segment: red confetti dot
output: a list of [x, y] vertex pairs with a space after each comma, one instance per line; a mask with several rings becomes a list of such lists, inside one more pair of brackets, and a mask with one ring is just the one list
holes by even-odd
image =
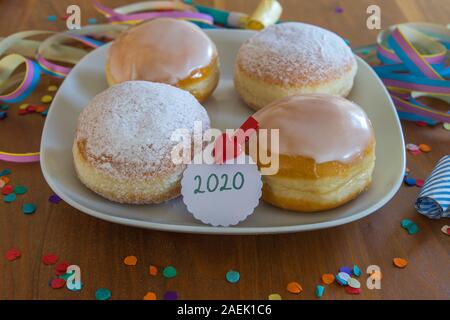
[[64, 279], [60, 278], [54, 278], [56, 279], [52, 279], [50, 284], [53, 289], [59, 289], [65, 286], [66, 282]]
[[11, 194], [13, 191], [13, 187], [11, 185], [7, 185], [3, 187], [2, 190], [2, 194], [5, 195]]
[[12, 248], [8, 250], [6, 255], [6, 259], [10, 261], [13, 261], [17, 259], [21, 256], [21, 254], [20, 250], [15, 248]]
[[62, 262], [60, 262], [56, 267], [56, 274], [59, 275], [65, 274], [69, 265], [69, 263], [64, 261]]
[[416, 186], [419, 187], [423, 187], [424, 184], [424, 180], [422, 179], [416, 179]]
[[36, 106], [32, 105], [30, 105], [26, 108], [26, 112], [27, 111], [31, 113], [35, 112], [36, 110]]
[[416, 121], [415, 124], [420, 127], [424, 127], [427, 126], [427, 123], [422, 121]]
[[18, 115], [25, 115], [29, 112], [25, 109], [21, 109], [18, 111]]
[[353, 295], [359, 294], [361, 293], [361, 289], [359, 288], [353, 288], [348, 286], [346, 287], [345, 288], [346, 292], [349, 294], [355, 294]]
[[54, 254], [47, 254], [43, 256], [42, 260], [45, 265], [51, 265], [55, 264], [58, 260], [58, 256]]
[[419, 150], [409, 150], [409, 153], [415, 156], [420, 154], [423, 152]]

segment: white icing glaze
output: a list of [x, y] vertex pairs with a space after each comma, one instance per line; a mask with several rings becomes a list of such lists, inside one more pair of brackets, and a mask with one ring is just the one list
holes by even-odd
[[171, 135], [176, 129], [185, 128], [192, 132], [195, 121], [202, 121], [204, 128], [209, 128], [209, 118], [206, 111], [190, 93], [169, 85], [142, 81], [130, 81], [113, 86], [94, 97], [80, 115], [75, 140], [85, 144], [85, 155], [88, 161], [98, 169], [116, 178], [140, 179], [145, 176], [154, 175], [172, 170], [175, 166], [171, 160], [170, 153], [173, 147], [177, 142], [171, 140]]
[[304, 23], [289, 22], [279, 24], [269, 27], [253, 36], [242, 45], [238, 53], [237, 60], [238, 66], [251, 76], [285, 85], [311, 85], [338, 78], [352, 67], [356, 66], [356, 61], [351, 50], [341, 37], [332, 32], [322, 28]]
[[108, 65], [113, 79], [117, 82], [132, 80], [145, 80], [155, 82], [160, 82], [174, 85], [180, 81], [187, 78], [196, 70], [208, 66], [217, 54], [216, 46], [199, 27], [190, 22], [168, 18], [160, 18], [143, 23], [129, 29], [116, 39], [109, 50]]
[[374, 139], [373, 129], [370, 121], [364, 111], [356, 104], [341, 97], [321, 94], [312, 94], [308, 95], [295, 95], [277, 101], [258, 111], [254, 116], [259, 123], [260, 128], [280, 130], [280, 139], [279, 144], [280, 154], [290, 155], [294, 156], [298, 155], [314, 159], [318, 163], [323, 163], [331, 161], [336, 161], [347, 163], [363, 152]]

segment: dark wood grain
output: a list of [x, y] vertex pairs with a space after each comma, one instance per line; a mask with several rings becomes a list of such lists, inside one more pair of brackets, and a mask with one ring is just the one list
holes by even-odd
[[[178, 234], [145, 230], [118, 225], [92, 218], [63, 203], [52, 205], [47, 200], [52, 193], [43, 178], [38, 164], [19, 165], [0, 163], [0, 169], [9, 167], [13, 172], [11, 176], [13, 183], [26, 185], [30, 191], [12, 204], [0, 203], [0, 299], [93, 299], [96, 288], [103, 287], [111, 289], [113, 299], [141, 299], [147, 291], [155, 291], [161, 298], [166, 290], [176, 290], [183, 299], [266, 299], [268, 294], [278, 292], [286, 299], [314, 299], [314, 286], [319, 283], [322, 273], [335, 272], [339, 266], [357, 264], [364, 270], [368, 265], [375, 264], [381, 267], [384, 276], [381, 290], [369, 290], [364, 287], [362, 294], [357, 297], [347, 295], [342, 288], [335, 285], [327, 287], [323, 299], [450, 299], [450, 239], [441, 233], [440, 228], [449, 221], [431, 221], [417, 214], [412, 206], [419, 189], [402, 187], [393, 200], [377, 212], [359, 221], [331, 229], [292, 234], [256, 236], [217, 236]], [[370, 31], [365, 27], [366, 9], [369, 4], [378, 4], [382, 9], [382, 27], [397, 23], [411, 21], [424, 21], [447, 24], [450, 13], [450, 0], [371, 0], [345, 1], [323, 0], [308, 1], [284, 0], [282, 4], [284, 9], [283, 19], [313, 23], [335, 31], [356, 46], [374, 42], [377, 31]], [[22, 30], [35, 29], [64, 30], [64, 21], [48, 22], [47, 15], [63, 15], [68, 4], [77, 3], [82, 7], [82, 19], [84, 24], [91, 16], [103, 20], [93, 9], [90, 1], [0, 0], [0, 37]], [[438, 159], [449, 152], [450, 133], [441, 127], [425, 128], [403, 122], [406, 142], [427, 143], [434, 149], [431, 153], [413, 157], [408, 155], [408, 166], [416, 178], [426, 178]], [[9, 113], [8, 119], [0, 122], [0, 149], [20, 152], [38, 150], [44, 119], [39, 115], [17, 116], [15, 105]], [[42, 264], [41, 257], [48, 252], [57, 253], [61, 259], [81, 266], [84, 289], [76, 294], [65, 289], [53, 290], [47, 284], [53, 273], [53, 268]], [[201, 3], [235, 11], [251, 12], [258, 0], [206, 0]], [[148, 276], [149, 263], [159, 266], [174, 265], [178, 271], [178, 276], [171, 280]], [[420, 225], [420, 233], [410, 237], [400, 226], [400, 221], [405, 218], [412, 219]], [[37, 91], [26, 101], [35, 104], [44, 93], [47, 86], [59, 82], [45, 76]], [[231, 268], [241, 271], [241, 282], [231, 286], [224, 280], [225, 272]], [[298, 297], [286, 293], [285, 288], [289, 281], [299, 281], [305, 291]], [[23, 255], [19, 260], [10, 263], [3, 257], [10, 247], [19, 247]], [[26, 216], [20, 211], [24, 201], [37, 203], [38, 209], [34, 215]], [[401, 270], [392, 266], [392, 259], [398, 256], [408, 259], [410, 263], [406, 269]], [[137, 267], [126, 267], [122, 262], [123, 256], [136, 255], [139, 259]], [[103, 0], [104, 4], [114, 7], [127, 2]], [[345, 10], [340, 14], [333, 12], [337, 5]]]

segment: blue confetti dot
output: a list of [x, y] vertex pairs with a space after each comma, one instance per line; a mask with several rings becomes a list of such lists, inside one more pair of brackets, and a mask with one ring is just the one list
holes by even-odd
[[233, 270], [229, 270], [226, 274], [226, 280], [230, 283], [234, 283], [232, 284], [239, 282], [240, 278], [240, 275], [238, 271]]
[[35, 213], [36, 209], [36, 205], [31, 203], [26, 203], [25, 205], [24, 203], [22, 209], [24, 214], [31, 214]]
[[47, 18], [47, 20], [51, 22], [55, 22], [57, 21], [57, 17], [54, 15], [49, 15]]
[[317, 285], [316, 288], [315, 293], [318, 298], [321, 298], [323, 296], [324, 290], [325, 289], [324, 286], [320, 285]]
[[354, 265], [353, 268], [353, 274], [357, 277], [359, 277], [361, 275], [361, 271], [359, 267], [356, 265]]
[[111, 291], [107, 289], [104, 288], [100, 288], [96, 291], [95, 296], [96, 300], [109, 300], [111, 296]]
[[95, 18], [89, 18], [88, 20], [88, 24], [97, 24], [97, 19]]
[[4, 197], [4, 202], [9, 203], [10, 203], [16, 200], [16, 194], [12, 193], [9, 194]]
[[9, 169], [5, 169], [0, 172], [0, 177], [3, 176], [11, 174], [11, 170]]
[[404, 181], [407, 186], [415, 186], [416, 184], [416, 179], [415, 179], [411, 177], [405, 177]]
[[352, 274], [352, 269], [350, 267], [344, 266], [340, 268], [339, 267], [339, 272], [343, 272], [346, 273], [351, 276]]
[[0, 111], [0, 120], [5, 119], [7, 116], [7, 112], [5, 111]]

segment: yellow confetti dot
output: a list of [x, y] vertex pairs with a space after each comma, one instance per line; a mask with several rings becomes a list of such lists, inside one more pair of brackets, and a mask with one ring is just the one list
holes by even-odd
[[303, 290], [300, 284], [296, 282], [289, 282], [286, 288], [288, 292], [295, 294], [300, 294]]
[[41, 97], [41, 102], [44, 103], [49, 103], [53, 100], [52, 96], [48, 95], [43, 95], [45, 96]]
[[155, 293], [153, 292], [148, 292], [143, 298], [143, 300], [157, 300], [157, 297]]
[[22, 104], [19, 106], [20, 111], [21, 110], [23, 110], [28, 109], [26, 108], [30, 105], [26, 103]]
[[128, 256], [126, 257], [125, 257], [123, 261], [125, 265], [130, 266], [135, 266], [137, 263], [137, 258], [134, 256]]
[[50, 85], [47, 89], [49, 92], [53, 92], [57, 91], [58, 87], [59, 86], [54, 85]]
[[9, 178], [6, 176], [2, 176], [0, 179], [6, 184], [8, 184], [10, 182], [10, 178]]
[[281, 298], [280, 294], [276, 293], [271, 293], [273, 294], [269, 294], [268, 299], [269, 300], [282, 300], [282, 296]]

